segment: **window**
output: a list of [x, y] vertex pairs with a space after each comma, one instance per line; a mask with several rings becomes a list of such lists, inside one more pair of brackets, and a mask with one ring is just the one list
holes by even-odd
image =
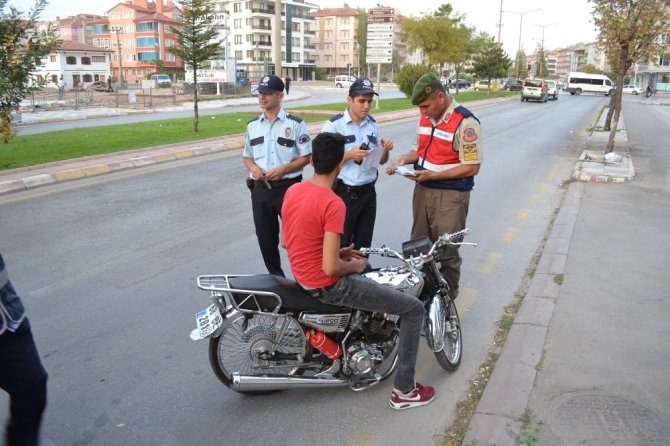
[[292, 53], [292, 61], [295, 62], [300, 62], [300, 53]]
[[333, 37], [333, 31], [325, 31], [324, 34], [324, 38], [327, 39], [332, 39]]
[[134, 47], [135, 45], [133, 40], [131, 39], [127, 39], [125, 40], [124, 41], [124, 47], [128, 48], [130, 47]]
[[247, 57], [248, 59], [252, 59], [253, 61], [254, 57], [254, 50], [247, 50]]
[[299, 32], [300, 32], [300, 23], [292, 23], [291, 29], [294, 31]]
[[123, 18], [133, 18], [134, 16], [134, 11], [130, 10], [125, 10], [127, 11], [123, 11]]
[[241, 51], [235, 51], [235, 57], [237, 60], [241, 60], [243, 57], [243, 52]]
[[347, 55], [340, 55], [340, 62], [344, 62], [345, 63], [349, 61], [349, 56]]
[[340, 38], [349, 38], [349, 30], [341, 30], [340, 33]]
[[110, 18], [113, 19], [120, 19], [121, 17], [121, 13], [119, 12], [113, 12], [110, 14]]
[[83, 77], [83, 82], [93, 82], [93, 79], [91, 74], [84, 74]]
[[332, 60], [333, 56], [331, 55], [324, 55], [324, 62], [332, 62]]
[[341, 17], [339, 23], [342, 25], [349, 25], [350, 21], [350, 17]]
[[237, 44], [242, 44], [242, 35], [235, 35], [234, 38], [234, 43]]
[[76, 63], [76, 57], [72, 56], [67, 56], [66, 59], [66, 64], [71, 65], [75, 65]]
[[56, 62], [56, 55], [50, 55], [50, 62]]
[[136, 60], [136, 55], [134, 54], [125, 54], [125, 61], [131, 62]]
[[96, 25], [92, 26], [92, 30], [93, 34], [105, 34], [109, 32], [108, 26], [100, 24], [101, 25]]
[[170, 62], [174, 62], [176, 61], [176, 57], [174, 54], [170, 53], [166, 53], [165, 56], [165, 60]]
[[[135, 25], [135, 31], [140, 32], [158, 32], [158, 22], [140, 22]], [[131, 31], [133, 30], [129, 31], [127, 32], [133, 32]], [[133, 26], [131, 25], [126, 25], [129, 26]]]
[[155, 47], [159, 46], [159, 38], [157, 37], [139, 37], [137, 40], [137, 46], [140, 47]]
[[92, 61], [96, 63], [104, 63], [108, 60], [106, 60], [106, 56], [102, 56], [102, 55], [100, 56], [92, 56]]
[[301, 43], [300, 38], [296, 37], [291, 38], [292, 46], [296, 47], [300, 47], [301, 45]]
[[242, 3], [234, 3], [233, 6], [233, 11], [237, 13], [238, 12], [242, 12]]
[[349, 42], [341, 42], [340, 45], [340, 49], [343, 50], [348, 51], [349, 49]]
[[324, 48], [322, 49], [327, 50], [332, 50], [332, 43], [324, 43]]
[[333, 20], [332, 18], [329, 18], [325, 19], [325, 26], [328, 27], [332, 27], [333, 25]]
[[170, 47], [175, 45], [175, 40], [173, 39], [165, 39], [165, 45], [166, 47]]
[[137, 55], [138, 60], [141, 61], [159, 60], [159, 53], [157, 52], [139, 52]]
[[82, 57], [81, 58], [81, 64], [84, 65], [91, 65], [91, 58], [86, 56]]
[[669, 66], [669, 59], [670, 55], [663, 55], [659, 57], [658, 65], [661, 66]]
[[241, 29], [242, 27], [242, 20], [240, 19], [234, 19], [234, 29]]

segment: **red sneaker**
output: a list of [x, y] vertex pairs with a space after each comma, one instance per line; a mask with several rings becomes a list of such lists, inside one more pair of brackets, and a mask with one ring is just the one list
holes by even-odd
[[404, 394], [400, 391], [396, 389], [393, 390], [389, 403], [390, 407], [395, 410], [402, 410], [426, 405], [432, 402], [435, 397], [435, 391], [433, 387], [429, 386], [424, 386], [417, 382], [415, 387], [411, 392]]

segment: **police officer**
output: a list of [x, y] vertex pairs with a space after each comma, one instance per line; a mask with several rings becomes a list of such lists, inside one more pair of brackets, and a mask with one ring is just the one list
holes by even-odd
[[368, 114], [374, 95], [378, 95], [373, 88], [373, 84], [368, 78], [360, 78], [351, 84], [347, 98], [348, 109], [336, 115], [324, 124], [322, 132], [340, 133], [345, 136], [345, 146], [344, 163], [333, 189], [344, 200], [346, 207], [346, 216], [344, 232], [341, 238], [341, 246], [345, 247], [354, 244], [355, 249], [371, 246], [376, 215], [376, 197], [375, 184], [378, 174], [377, 165], [386, 163], [389, 157], [389, 151], [393, 149], [392, 140], [380, 137], [380, 129], [374, 118]]
[[243, 153], [243, 161], [250, 174], [247, 184], [251, 191], [252, 207], [255, 229], [263, 259], [269, 273], [284, 276], [279, 253], [279, 221], [284, 194], [289, 186], [302, 180], [302, 168], [309, 163], [311, 152], [311, 141], [306, 125], [301, 118], [285, 112], [281, 105], [284, 94], [284, 82], [276, 75], [265, 75], [259, 85], [259, 103], [264, 112], [249, 122], [247, 126], [245, 146]]
[[[411, 100], [420, 110], [421, 116], [413, 148], [410, 152], [393, 160], [392, 164], [386, 171], [391, 175], [399, 165], [414, 164], [414, 175], [405, 177], [416, 181], [413, 198], [413, 223], [411, 237], [416, 238], [427, 235], [433, 243], [442, 233], [452, 233], [465, 228], [471, 190], [474, 186], [474, 176], [478, 174], [482, 160], [479, 120], [468, 110], [459, 104], [446, 92], [444, 87], [434, 73], [426, 73], [418, 80], [413, 89]], [[457, 248], [448, 248], [447, 253], [454, 256], [454, 260], [442, 263], [441, 270], [449, 280], [454, 290], [454, 297], [458, 295], [461, 259]]]

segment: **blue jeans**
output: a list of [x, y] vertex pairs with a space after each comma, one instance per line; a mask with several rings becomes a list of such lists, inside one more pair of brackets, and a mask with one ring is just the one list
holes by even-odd
[[11, 446], [30, 446], [39, 444], [39, 430], [47, 399], [47, 374], [41, 363], [39, 355], [34, 342], [28, 319], [26, 317], [14, 333], [7, 331], [0, 336], [0, 387], [8, 393], [10, 398], [10, 415], [6, 427], [6, 445]]
[[414, 375], [425, 311], [422, 302], [417, 298], [382, 285], [358, 274], [351, 274], [342, 277], [333, 285], [319, 295], [317, 299], [323, 303], [369, 311], [381, 312], [400, 316], [401, 320], [398, 354], [398, 366], [394, 381], [394, 388], [406, 393], [414, 389], [415, 385]]

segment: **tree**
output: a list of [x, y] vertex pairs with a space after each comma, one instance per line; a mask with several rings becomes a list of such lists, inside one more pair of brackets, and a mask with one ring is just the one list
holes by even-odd
[[405, 94], [408, 98], [411, 97], [414, 86], [420, 77], [428, 72], [435, 72], [429, 66], [425, 65], [405, 64], [400, 70], [396, 77], [396, 83], [400, 91]]
[[528, 74], [527, 61], [527, 55], [523, 49], [519, 49], [516, 56], [515, 63], [515, 67], [514, 74], [518, 79], [522, 79], [528, 77], [529, 73]]
[[223, 40], [217, 40], [218, 30], [212, 24], [215, 7], [213, 0], [178, 0], [179, 4], [183, 7], [182, 28], [170, 27], [171, 32], [176, 36], [176, 44], [167, 48], [169, 52], [182, 59], [187, 66], [192, 70], [194, 86], [193, 92], [194, 112], [194, 132], [198, 133], [199, 117], [198, 106], [197, 71], [199, 65], [218, 55]]
[[12, 6], [8, 6], [7, 0], [0, 0], [0, 129], [3, 143], [8, 143], [15, 134], [14, 128], [11, 121], [11, 112], [17, 109], [24, 98], [28, 96], [31, 92], [44, 86], [47, 82], [46, 77], [41, 81], [33, 74], [35, 70], [41, 63], [42, 58], [55, 50], [60, 42], [57, 38], [56, 30], [52, 27], [46, 31], [38, 33], [36, 29], [36, 21], [47, 4], [47, 0], [38, 0], [28, 14], [27, 18], [23, 17], [24, 13]]
[[537, 55], [537, 64], [536, 77], [544, 79], [549, 75], [547, 60], [544, 50], [542, 46], [538, 44]]
[[[472, 38], [475, 30], [462, 24], [456, 28], [454, 38], [455, 44], [447, 56], [446, 62], [452, 64], [455, 70], [456, 80], [461, 79], [461, 73], [466, 62], [470, 60], [472, 54], [476, 52], [478, 43], [478, 40]], [[456, 93], [458, 94], [460, 88], [458, 83], [456, 83]]]
[[358, 26], [357, 31], [356, 40], [358, 44], [358, 57], [359, 77], [363, 70], [366, 65], [367, 37], [367, 31], [368, 15], [365, 9], [359, 9], [358, 22]]
[[477, 76], [488, 78], [490, 86], [491, 79], [504, 77], [512, 63], [511, 60], [503, 50], [500, 44], [496, 43], [493, 37], [486, 39], [481, 50], [473, 56], [473, 63], [472, 70]]
[[626, 73], [636, 61], [647, 61], [653, 54], [659, 50], [660, 38], [666, 25], [670, 20], [670, 7], [667, 0], [589, 0], [594, 4], [593, 11], [594, 23], [599, 30], [598, 41], [599, 45], [604, 48], [608, 55], [613, 55], [617, 61], [615, 88], [610, 99], [610, 104], [604, 128], [611, 131], [605, 153], [611, 153], [614, 148], [614, 141], [621, 108], [621, 97]]

